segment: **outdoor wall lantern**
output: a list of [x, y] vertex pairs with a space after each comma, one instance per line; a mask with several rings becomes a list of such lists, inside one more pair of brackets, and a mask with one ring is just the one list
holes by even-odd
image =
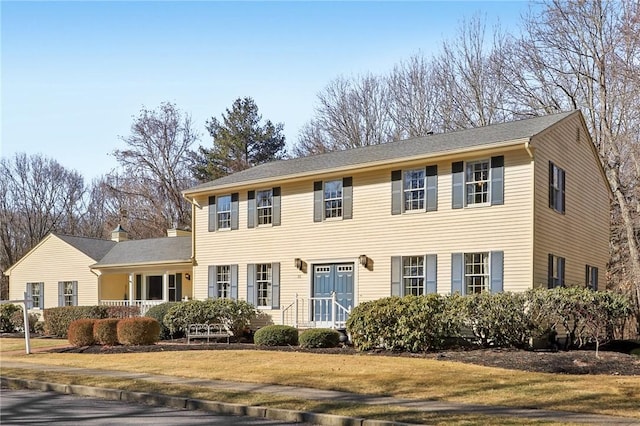
[[373, 260], [367, 256], [365, 255], [360, 255], [359, 258], [359, 263], [364, 267], [369, 270], [373, 270]]
[[191, 277], [189, 273], [186, 273], [185, 276], [186, 280], [190, 280]]
[[306, 262], [299, 258], [295, 258], [294, 262], [297, 269], [303, 272], [306, 272]]

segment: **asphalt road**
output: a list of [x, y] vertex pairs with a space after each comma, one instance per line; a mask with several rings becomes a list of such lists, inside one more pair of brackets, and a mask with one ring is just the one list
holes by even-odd
[[0, 425], [18, 425], [22, 424], [37, 425], [51, 424], [62, 425], [76, 425], [80, 423], [84, 425], [153, 425], [157, 426], [166, 425], [268, 425], [277, 426], [295, 424], [255, 418], [218, 415], [202, 411], [193, 411], [133, 404], [121, 401], [113, 401], [47, 392], [20, 390], [0, 389]]

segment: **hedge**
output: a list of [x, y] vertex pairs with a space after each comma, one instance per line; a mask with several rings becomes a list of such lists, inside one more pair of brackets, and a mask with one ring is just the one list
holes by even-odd
[[159, 341], [160, 329], [160, 325], [157, 320], [147, 317], [139, 317], [135, 318], [128, 318], [119, 320], [117, 324], [117, 337], [119, 342], [124, 345], [149, 345], [157, 343]]
[[71, 322], [68, 329], [68, 340], [71, 345], [80, 347], [81, 346], [86, 346], [93, 345], [95, 342], [93, 332], [95, 320], [93, 319], [79, 319]]
[[254, 343], [258, 346], [298, 346], [298, 330], [294, 327], [283, 325], [269, 325], [257, 330], [254, 335]]
[[51, 335], [62, 338], [67, 338], [68, 329], [72, 321], [79, 319], [100, 319], [108, 317], [108, 306], [67, 306], [44, 309], [45, 333]]
[[172, 335], [181, 332], [185, 332], [190, 324], [210, 324], [219, 323], [223, 324], [237, 336], [241, 336], [251, 320], [255, 318], [257, 314], [255, 307], [245, 301], [224, 299], [210, 299], [206, 300], [194, 300], [183, 302], [179, 302], [170, 307], [163, 319], [163, 323]]

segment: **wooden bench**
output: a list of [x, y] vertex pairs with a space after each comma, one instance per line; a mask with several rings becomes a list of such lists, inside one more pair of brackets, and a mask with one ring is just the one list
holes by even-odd
[[189, 324], [187, 331], [187, 342], [189, 345], [192, 339], [207, 339], [208, 344], [212, 338], [216, 340], [226, 338], [228, 345], [230, 342], [230, 338], [234, 335], [224, 324]]

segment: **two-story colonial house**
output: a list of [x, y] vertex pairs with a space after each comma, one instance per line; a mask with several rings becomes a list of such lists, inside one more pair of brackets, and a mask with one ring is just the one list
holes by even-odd
[[580, 111], [570, 112], [295, 159], [271, 162], [188, 189], [183, 195], [193, 203], [193, 296], [198, 299], [223, 297], [245, 299], [267, 313], [273, 322], [302, 326], [342, 326], [350, 308], [362, 302], [393, 295], [514, 291], [565, 285], [585, 285], [595, 289], [604, 287], [603, 279], [608, 258], [610, 189]]

